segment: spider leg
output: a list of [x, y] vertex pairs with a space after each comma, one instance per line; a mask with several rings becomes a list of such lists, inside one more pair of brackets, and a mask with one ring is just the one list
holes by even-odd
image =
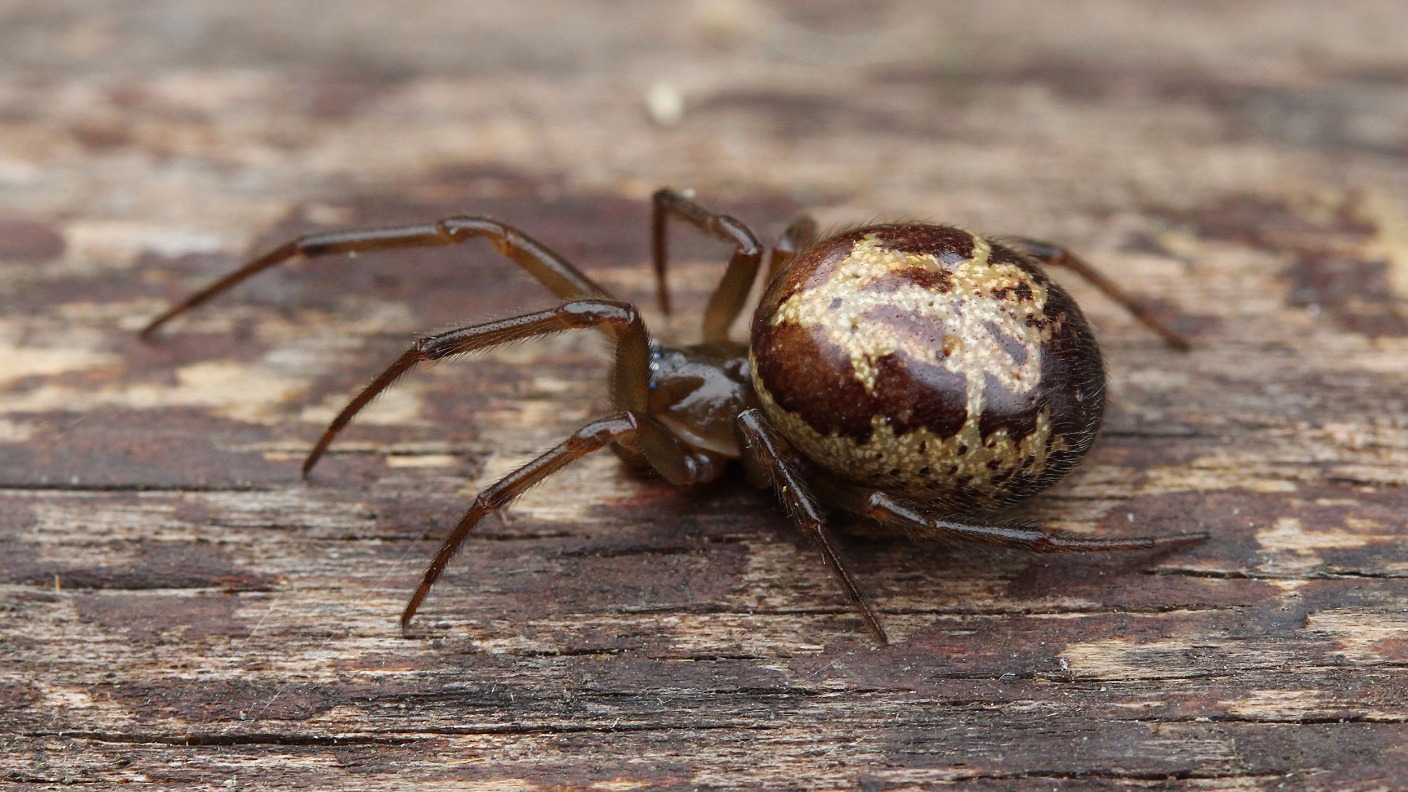
[[547, 247], [513, 227], [488, 218], [463, 216], [443, 219], [433, 223], [386, 228], [350, 230], [305, 235], [270, 250], [176, 303], [146, 325], [139, 334], [146, 339], [165, 323], [262, 271], [289, 260], [341, 254], [355, 254], [391, 249], [456, 245], [481, 237], [488, 239], [498, 252], [515, 263], [563, 299], [590, 297], [613, 299], [609, 293]]
[[1125, 308], [1139, 321], [1162, 338], [1171, 347], [1180, 351], [1188, 351], [1192, 346], [1187, 339], [1167, 326], [1140, 303], [1095, 268], [1065, 247], [1034, 239], [1018, 237], [1002, 237], [1003, 242], [1031, 256], [1047, 267], [1061, 266], [1071, 270], [1092, 284], [1110, 299]]
[[789, 445], [767, 422], [760, 410], [751, 407], [736, 418], [736, 425], [742, 458], [751, 480], [756, 484], [772, 487], [794, 522], [816, 545], [827, 565], [841, 584], [848, 598], [881, 644], [888, 644], [888, 637], [871, 604], [840, 555], [837, 541], [828, 527], [817, 500], [808, 489], [802, 465]]
[[581, 328], [600, 327], [616, 340], [613, 388], [615, 406], [620, 409], [645, 411], [649, 386], [649, 339], [644, 325], [634, 307], [627, 303], [605, 300], [585, 299], [567, 302], [552, 309], [465, 327], [420, 339], [351, 400], [330, 424], [305, 460], [302, 469], [305, 478], [336, 436], [368, 403], [418, 364], [475, 352], [501, 344]]
[[1209, 538], [1208, 532], [1192, 532], [1155, 536], [1104, 538], [1080, 536], [1019, 523], [987, 525], [953, 521], [927, 513], [919, 505], [907, 502], [879, 490], [859, 488], [836, 483], [835, 488], [827, 488], [835, 504], [858, 515], [897, 529], [912, 538], [964, 541], [1024, 550], [1035, 553], [1092, 552], [1124, 551], [1179, 548], [1203, 542]]
[[801, 215], [794, 218], [785, 229], [771, 251], [767, 276], [769, 283], [773, 280], [778, 272], [799, 252], [813, 245], [817, 238], [817, 228], [815, 220], [809, 215]]
[[703, 336], [706, 341], [727, 340], [730, 326], [740, 313], [756, 276], [762, 257], [763, 247], [749, 227], [737, 218], [706, 209], [681, 193], [668, 189], [661, 189], [654, 193], [652, 211], [652, 251], [660, 308], [667, 315], [671, 312], [666, 274], [667, 260], [667, 219], [671, 214], [684, 219], [702, 231], [723, 241], [734, 243], [735, 249], [719, 285], [711, 297], [704, 313]]
[[667, 427], [658, 420], [642, 412], [627, 410], [587, 423], [560, 444], [483, 490], [435, 555], [401, 616], [402, 628], [406, 627], [431, 589], [471, 530], [488, 514], [504, 507], [532, 487], [578, 459], [614, 443], [626, 447], [642, 456], [654, 470], [671, 483], [680, 485], [692, 483], [708, 473], [698, 458], [685, 452]]

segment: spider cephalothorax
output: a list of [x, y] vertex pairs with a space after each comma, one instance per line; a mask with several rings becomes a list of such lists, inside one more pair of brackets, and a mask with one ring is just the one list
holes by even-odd
[[326, 430], [302, 466], [306, 475], [338, 433], [370, 400], [419, 363], [576, 328], [596, 328], [615, 341], [612, 392], [616, 413], [587, 423], [566, 440], [484, 490], [441, 547], [400, 618], [407, 624], [466, 536], [483, 518], [577, 458], [606, 447], [677, 485], [713, 480], [736, 458], [756, 485], [773, 488], [794, 521], [810, 537], [877, 639], [886, 640], [882, 624], [839, 554], [822, 505], [851, 512], [886, 530], [912, 537], [967, 540], [1048, 553], [1179, 547], [1207, 538], [1203, 532], [1104, 540], [995, 521], [993, 512], [1031, 496], [1066, 474], [1092, 444], [1104, 411], [1104, 378], [1099, 348], [1075, 301], [1045, 274], [1042, 264], [1067, 266], [1084, 276], [1177, 348], [1187, 345], [1098, 273], [1064, 249], [1024, 238], [995, 241], [952, 227], [921, 224], [872, 225], [817, 240], [814, 223], [804, 216], [791, 224], [770, 252], [768, 287], [755, 312], [747, 345], [728, 339], [728, 330], [743, 308], [766, 250], [740, 220], [707, 210], [685, 195], [662, 189], [653, 196], [653, 254], [661, 307], [668, 312], [666, 222], [677, 217], [735, 246], [725, 274], [705, 310], [702, 344], [666, 348], [653, 343], [635, 306], [615, 299], [573, 266], [517, 229], [484, 217], [455, 217], [424, 225], [309, 235], [284, 244], [173, 306], [146, 327], [144, 337], [169, 320], [263, 269], [297, 257], [461, 243], [481, 236], [563, 300], [552, 309], [465, 327], [419, 340], [350, 402]]

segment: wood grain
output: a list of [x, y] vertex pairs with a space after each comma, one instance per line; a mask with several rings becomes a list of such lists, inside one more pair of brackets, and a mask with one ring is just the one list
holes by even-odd
[[[817, 789], [1389, 789], [1408, 776], [1408, 560], [1403, 516], [1408, 508], [1408, 18], [1399, 2], [879, 2], [524, 3], [20, 2], [0, 8], [0, 783], [168, 788]], [[1179, 553], [1062, 558], [849, 539], [845, 547], [895, 643], [878, 649], [772, 500], [736, 478], [693, 492], [631, 477], [606, 454], [569, 469], [473, 536], [405, 638], [395, 619], [435, 544], [482, 486], [605, 409], [606, 356], [597, 338], [566, 336], [418, 371], [368, 410], [305, 484], [300, 456], [353, 391], [422, 333], [551, 304], [540, 288], [481, 246], [313, 262], [268, 273], [142, 344], [134, 332], [161, 307], [261, 247], [306, 231], [484, 212], [526, 228], [642, 309], [662, 338], [690, 339], [726, 251], [681, 233], [674, 317], [654, 312], [646, 259], [646, 197], [662, 183], [686, 189], [773, 234], [804, 207], [831, 225], [909, 216], [1067, 242], [1195, 340], [1195, 351], [1177, 355], [1086, 285], [1065, 277], [1103, 338], [1113, 397], [1105, 434], [1080, 469], [1023, 513], [1062, 529], [1108, 535], [1208, 529], [1211, 542]], [[647, 109], [651, 95], [683, 98], [681, 118]]]

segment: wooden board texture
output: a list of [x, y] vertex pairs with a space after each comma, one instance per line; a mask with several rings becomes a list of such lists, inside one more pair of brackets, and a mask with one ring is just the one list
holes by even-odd
[[[438, 789], [1394, 789], [1408, 783], [1408, 88], [1408, 9], [1398, 0], [987, 2], [280, 2], [11, 0], [0, 13], [0, 786], [51, 787]], [[1106, 351], [1113, 398], [1104, 435], [1080, 469], [1024, 511], [1061, 529], [1105, 535], [1210, 530], [1207, 545], [1172, 554], [1069, 558], [847, 539], [845, 549], [892, 631], [893, 645], [878, 649], [773, 500], [735, 478], [692, 492], [632, 477], [609, 454], [587, 459], [485, 526], [465, 547], [408, 638], [395, 620], [427, 557], [479, 488], [608, 407], [600, 339], [567, 335], [417, 372], [367, 411], [305, 484], [299, 459], [349, 394], [421, 333], [552, 304], [550, 296], [483, 246], [313, 262], [268, 273], [142, 344], [134, 332], [161, 307], [262, 246], [306, 231], [486, 212], [530, 230], [643, 310], [661, 338], [689, 340], [726, 250], [682, 232], [676, 282], [682, 308], [668, 322], [653, 308], [646, 252], [647, 197], [660, 184], [687, 188], [771, 235], [804, 207], [829, 224], [918, 217], [1069, 242], [1196, 342], [1178, 355], [1083, 283], [1062, 276], [1093, 319]]]

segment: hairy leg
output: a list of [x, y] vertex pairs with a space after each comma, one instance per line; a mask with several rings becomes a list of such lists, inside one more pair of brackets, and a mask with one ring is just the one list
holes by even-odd
[[853, 605], [857, 608], [868, 627], [882, 644], [888, 643], [887, 635], [866, 595], [862, 591], [840, 555], [837, 541], [827, 525], [819, 503], [807, 488], [804, 471], [800, 470], [794, 453], [783, 438], [769, 425], [760, 410], [753, 408], [739, 414], [736, 424], [742, 458], [752, 480], [759, 485], [771, 487], [776, 493], [793, 521], [816, 545], [828, 567], [839, 581]]
[[920, 505], [907, 502], [879, 490], [852, 487], [837, 483], [827, 488], [828, 500], [849, 511], [896, 529], [913, 538], [959, 541], [1026, 550], [1034, 553], [1101, 552], [1180, 548], [1203, 542], [1210, 537], [1205, 531], [1153, 536], [1104, 538], [1080, 536], [1019, 523], [1001, 524], [981, 524], [955, 521], [926, 513]]
[[666, 274], [667, 262], [667, 218], [673, 215], [690, 223], [705, 233], [734, 245], [735, 249], [720, 284], [711, 297], [704, 315], [703, 336], [706, 341], [727, 340], [730, 327], [742, 309], [755, 278], [762, 258], [763, 247], [749, 227], [740, 220], [728, 215], [716, 213], [701, 206], [685, 195], [669, 189], [661, 189], [654, 194], [652, 213], [652, 252], [660, 305], [663, 312], [669, 315], [670, 305]]
[[501, 479], [480, 493], [471, 507], [443, 543], [426, 570], [421, 581], [401, 616], [401, 625], [406, 627], [453, 556], [470, 532], [487, 515], [506, 506], [529, 489], [578, 459], [614, 443], [630, 449], [641, 456], [661, 477], [674, 484], [689, 484], [701, 479], [707, 472], [700, 460], [684, 451], [669, 430], [655, 418], [640, 412], [627, 410], [589, 422], [557, 446]]
[[552, 309], [465, 327], [420, 339], [347, 404], [327, 428], [304, 462], [302, 470], [306, 477], [338, 433], [372, 400], [418, 364], [475, 352], [501, 344], [580, 328], [597, 327], [606, 330], [616, 341], [612, 397], [618, 409], [645, 411], [649, 385], [649, 338], [645, 327], [634, 307], [627, 303], [605, 300], [572, 300]]
[[451, 217], [433, 223], [389, 228], [349, 230], [306, 235], [272, 249], [173, 305], [146, 325], [141, 332], [142, 338], [148, 338], [165, 323], [233, 287], [251, 276], [284, 262], [295, 259], [344, 254], [356, 254], [390, 249], [457, 245], [479, 238], [488, 239], [498, 252], [518, 265], [562, 299], [593, 297], [613, 299], [609, 293], [551, 250], [515, 228], [485, 217]]
[[1013, 237], [1004, 237], [1001, 241], [1031, 256], [1047, 267], [1064, 267], [1083, 277], [1112, 300], [1125, 308], [1139, 321], [1162, 338], [1170, 347], [1185, 352], [1192, 347], [1187, 339], [1167, 326], [1130, 295], [1096, 269], [1065, 247], [1029, 238]]

